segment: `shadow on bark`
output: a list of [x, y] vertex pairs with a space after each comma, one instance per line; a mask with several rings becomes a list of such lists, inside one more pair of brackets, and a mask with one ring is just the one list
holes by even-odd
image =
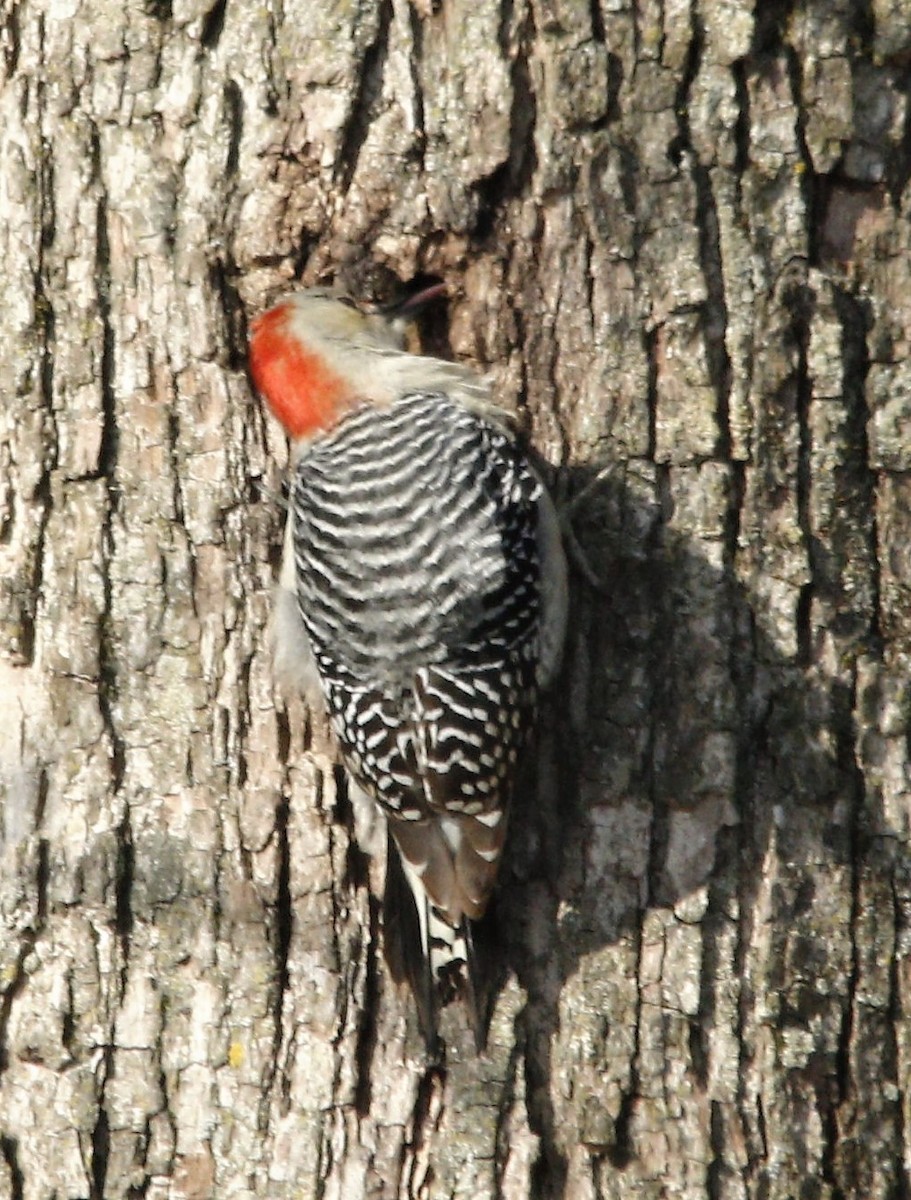
[[[641, 1065], [640, 1030], [643, 1006], [668, 1003], [664, 985], [676, 968], [663, 960], [658, 979], [648, 967], [649, 916], [657, 912], [699, 930], [698, 995], [684, 1014], [688, 1023], [687, 1066], [707, 1091], [718, 995], [729, 984], [730, 962], [716, 942], [733, 939], [737, 972], [734, 1036], [742, 1081], [756, 1052], [756, 998], [766, 989], [775, 997], [769, 1018], [779, 1032], [812, 1029], [821, 1016], [835, 1029], [835, 1045], [822, 1036], [804, 1065], [785, 1073], [785, 1105], [813, 1095], [829, 1144], [828, 1172], [834, 1181], [839, 1108], [851, 1088], [848, 1059], [857, 971], [855, 936], [859, 872], [871, 869], [882, 878], [907, 868], [899, 841], [886, 835], [883, 814], [865, 807], [863, 775], [855, 755], [855, 686], [812, 670], [801, 638], [794, 653], [776, 646], [774, 624], [734, 575], [738, 531], [732, 521], [715, 562], [669, 525], [674, 507], [657, 467], [659, 504], [623, 476], [619, 465], [614, 475], [572, 470], [569, 492], [585, 495], [572, 519], [579, 546], [602, 583], [573, 574], [571, 631], [562, 682], [543, 712], [537, 795], [516, 806], [497, 912], [511, 965], [528, 995], [516, 1039], [524, 1049], [530, 1124], [542, 1141], [534, 1175], [534, 1196], [563, 1196], [568, 1167], [566, 1148], [576, 1138], [609, 1171], [623, 1170], [634, 1156], [631, 1124], [655, 1082], [654, 1064]], [[603, 1077], [602, 1096], [592, 1091], [572, 1130], [553, 1099], [563, 1094], [571, 1111], [572, 1071], [580, 1058]], [[743, 1083], [738, 1106], [752, 1171], [761, 1172], [764, 1153], [761, 1104]], [[604, 976], [603, 953], [620, 945], [627, 972], [592, 989], [586, 973]], [[894, 1036], [882, 1055], [885, 1075], [897, 1083]], [[750, 959], [762, 942], [768, 943], [758, 966]], [[874, 630], [861, 648], [877, 654]]]

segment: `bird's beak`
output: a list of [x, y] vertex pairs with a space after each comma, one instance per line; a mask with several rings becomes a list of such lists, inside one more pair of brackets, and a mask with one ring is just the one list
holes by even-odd
[[397, 322], [406, 323], [415, 320], [422, 310], [429, 304], [438, 298], [447, 295], [447, 286], [443, 281], [421, 289], [413, 294], [382, 308], [380, 312], [390, 323]]

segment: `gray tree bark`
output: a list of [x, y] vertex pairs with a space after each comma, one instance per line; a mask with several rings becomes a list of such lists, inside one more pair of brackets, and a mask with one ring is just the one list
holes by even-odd
[[[911, 269], [908, 10], [901, 0], [663, 0], [289, 0], [284, 4], [7, 0], [0, 21], [0, 1188], [1, 1200], [430, 1197], [830, 1200], [908, 1196], [911, 1155], [909, 660], [911, 649]], [[570, 509], [577, 552], [569, 651], [517, 809], [499, 903], [505, 968], [486, 1055], [476, 1057], [453, 1010], [443, 1062], [426, 1062], [408, 998], [393, 990], [379, 952], [381, 866], [360, 855], [325, 724], [274, 690], [266, 630], [281, 528], [285, 443], [252, 396], [245, 370], [245, 323], [283, 288], [328, 277], [381, 297], [420, 273], [447, 279], [453, 299], [425, 333], [431, 347], [492, 371], [503, 405], [520, 413]]]

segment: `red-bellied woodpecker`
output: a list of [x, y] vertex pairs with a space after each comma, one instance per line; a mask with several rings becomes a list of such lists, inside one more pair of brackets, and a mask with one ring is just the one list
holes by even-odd
[[435, 1044], [438, 1006], [460, 991], [468, 1001], [479, 1046], [484, 1037], [471, 925], [484, 914], [494, 886], [520, 763], [534, 722], [538, 694], [558, 670], [566, 616], [566, 574], [557, 521], [549, 498], [481, 377], [461, 365], [405, 352], [401, 342], [410, 301], [394, 316], [368, 313], [330, 289], [310, 289], [291, 295], [254, 322], [249, 356], [252, 378], [294, 443], [295, 462], [276, 621], [276, 654], [282, 672], [304, 679], [314, 668], [350, 779], [385, 814], [389, 832], [384, 919], [385, 949], [394, 977], [411, 982], [427, 1044]]

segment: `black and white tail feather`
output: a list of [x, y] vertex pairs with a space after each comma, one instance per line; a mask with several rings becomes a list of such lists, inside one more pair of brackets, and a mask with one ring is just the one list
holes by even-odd
[[383, 904], [384, 922], [384, 948], [391, 975], [396, 983], [408, 985], [414, 998], [421, 1032], [430, 1053], [436, 1052], [440, 1008], [458, 996], [464, 1001], [477, 1050], [482, 1051], [486, 1043], [487, 1010], [490, 982], [475, 953], [472, 923], [464, 916], [457, 926], [452, 925], [415, 878], [409, 879], [409, 873], [390, 832], [388, 836], [386, 879]]

